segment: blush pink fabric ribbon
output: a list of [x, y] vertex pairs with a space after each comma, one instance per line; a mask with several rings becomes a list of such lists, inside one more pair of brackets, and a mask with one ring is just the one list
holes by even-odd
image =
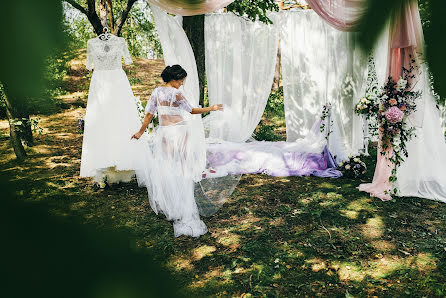
[[192, 1], [170, 0], [146, 0], [151, 4], [155, 5], [161, 8], [169, 13], [177, 15], [186, 16], [199, 15], [213, 12], [226, 6], [232, 3], [235, 0], [196, 0]]
[[[397, 81], [402, 75], [402, 67], [408, 68], [410, 59], [414, 59], [416, 65], [420, 61], [423, 51], [423, 45], [424, 41], [421, 22], [417, 0], [408, 0], [402, 2], [401, 6], [396, 9], [391, 21], [389, 36], [389, 43], [387, 69], [386, 73], [388, 78], [390, 76]], [[306, 0], [312, 9], [328, 23], [339, 30], [346, 31], [353, 31], [366, 7], [366, 0]], [[359, 189], [383, 200], [390, 200], [391, 196], [387, 193], [391, 191], [392, 186], [389, 180], [392, 171], [393, 165], [388, 159], [393, 153], [391, 149], [387, 150], [383, 156], [381, 153], [381, 141], [379, 141], [377, 162], [372, 183], [359, 185]]]

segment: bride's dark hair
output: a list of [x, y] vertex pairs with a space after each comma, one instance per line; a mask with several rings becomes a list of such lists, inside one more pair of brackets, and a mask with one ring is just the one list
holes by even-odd
[[167, 83], [173, 80], [179, 80], [183, 79], [187, 76], [187, 72], [179, 65], [173, 65], [171, 66], [167, 66], [163, 71], [161, 74], [161, 76], [164, 82]]

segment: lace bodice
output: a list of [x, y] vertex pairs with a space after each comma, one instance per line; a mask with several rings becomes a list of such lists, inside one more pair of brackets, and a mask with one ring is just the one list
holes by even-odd
[[128, 47], [126, 42], [124, 38], [111, 35], [108, 40], [102, 40], [97, 37], [92, 39], [88, 40], [87, 45], [87, 58], [86, 69], [92, 70], [94, 65], [94, 70], [113, 70], [122, 68], [122, 58], [124, 58], [125, 63], [128, 65], [133, 62], [129, 53]]
[[181, 91], [175, 88], [169, 87], [157, 87], [153, 92], [147, 104], [145, 111], [147, 113], [154, 114], [158, 111], [160, 123], [163, 126], [175, 124], [186, 120], [192, 111], [193, 108], [186, 99]]

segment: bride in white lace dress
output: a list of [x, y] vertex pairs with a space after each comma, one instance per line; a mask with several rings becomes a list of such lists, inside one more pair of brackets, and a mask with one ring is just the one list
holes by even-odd
[[222, 105], [215, 105], [205, 108], [196, 108], [192, 107], [179, 89], [182, 85], [187, 75], [186, 71], [179, 65], [167, 66], [161, 76], [166, 84], [154, 90], [146, 106], [146, 115], [139, 131], [134, 134], [131, 138], [140, 139], [154, 116], [158, 113], [159, 125], [155, 131], [150, 134], [150, 149], [146, 156], [144, 170], [137, 172], [138, 183], [147, 187], [151, 206], [155, 213], [161, 212], [170, 220], [174, 222], [174, 232], [176, 237], [183, 235], [198, 237], [208, 231], [205, 225], [200, 219], [199, 213], [194, 196], [194, 182], [200, 181], [205, 168], [206, 158], [206, 150], [203, 131], [198, 131], [193, 124], [192, 114], [200, 114], [212, 111], [222, 110]]

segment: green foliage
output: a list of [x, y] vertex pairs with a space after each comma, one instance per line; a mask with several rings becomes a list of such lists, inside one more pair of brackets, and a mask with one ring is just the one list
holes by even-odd
[[281, 87], [277, 90], [272, 92], [271, 93], [268, 99], [267, 105], [265, 108], [265, 112], [267, 116], [275, 116], [284, 117], [284, 102], [283, 87]]
[[281, 87], [276, 91], [272, 91], [268, 99], [263, 118], [257, 127], [255, 131], [255, 139], [261, 141], [282, 141], [284, 138], [275, 132], [282, 126], [275, 123], [271, 123], [271, 120], [277, 119], [282, 120], [279, 122], [283, 122], [285, 114], [284, 112], [283, 87]]
[[4, 13], [0, 21], [0, 26], [4, 29], [2, 33], [2, 44], [0, 48], [0, 80], [3, 84], [9, 97], [8, 100], [25, 106], [28, 98], [41, 95], [42, 91], [41, 79], [42, 73], [45, 68], [45, 60], [51, 51], [57, 50], [62, 48], [65, 42], [65, 36], [62, 29], [62, 22], [63, 18], [61, 1], [57, 0], [42, 0], [38, 1], [30, 0], [24, 0], [20, 1], [8, 1], [2, 4], [2, 8]]
[[133, 7], [128, 17], [121, 33], [121, 36], [125, 38], [127, 41], [130, 53], [134, 56], [139, 57], [149, 57], [158, 58], [162, 57], [162, 50], [155, 27], [155, 24], [152, 17], [147, 3], [136, 3]]
[[278, 5], [277, 5], [276, 1], [272, 0], [263, 0], [259, 1], [253, 0], [236, 0], [228, 6], [227, 10], [235, 13], [240, 16], [246, 17], [253, 21], [258, 20], [264, 23], [269, 24], [273, 22], [268, 18], [267, 13], [270, 11], [278, 11], [279, 9]]
[[70, 43], [69, 48], [74, 49], [86, 48], [87, 40], [96, 36], [92, 27], [86, 16], [75, 9], [65, 2], [63, 2], [64, 20], [64, 32], [68, 37]]

